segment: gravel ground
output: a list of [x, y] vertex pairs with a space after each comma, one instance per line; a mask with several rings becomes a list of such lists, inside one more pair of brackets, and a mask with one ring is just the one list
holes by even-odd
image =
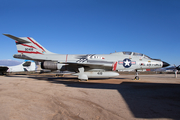
[[170, 120], [175, 119], [180, 119], [180, 74], [177, 79], [171, 74], [160, 74], [158, 75], [140, 75], [140, 81], [134, 80], [133, 81], [134, 75], [121, 75], [115, 78], [107, 79], [92, 79], [88, 81], [84, 82], [79, 82], [76, 77], [70, 76], [61, 77], [57, 78], [50, 75], [18, 75], [0, 76], [0, 120], [117, 120], [156, 119], [166, 119]]

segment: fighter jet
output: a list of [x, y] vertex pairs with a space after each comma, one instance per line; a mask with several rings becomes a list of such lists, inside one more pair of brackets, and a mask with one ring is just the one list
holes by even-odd
[[28, 62], [23, 62], [22, 64], [14, 66], [0, 66], [0, 72], [3, 76], [5, 73], [18, 72], [31, 71], [35, 71], [36, 70], [36, 66], [35, 62], [26, 61]]
[[41, 62], [41, 68], [44, 69], [67, 71], [75, 72], [75, 74], [72, 74], [78, 76], [78, 79], [83, 80], [88, 80], [88, 78], [107, 78], [117, 76], [119, 75], [118, 70], [125, 71], [130, 71], [135, 70], [137, 74], [136, 73], [135, 79], [139, 81], [139, 78], [137, 70], [148, 69], [160, 68], [164, 67], [169, 66], [169, 64], [160, 60], [161, 59], [153, 59], [144, 54], [133, 52], [117, 52], [109, 54], [85, 54], [81, 55], [75, 54], [59, 54], [53, 53], [49, 51], [32, 38], [30, 37], [16, 37], [12, 35], [8, 34], [3, 34], [6, 36], [15, 40], [18, 52], [18, 54], [14, 54], [13, 58], [25, 59], [37, 61]]

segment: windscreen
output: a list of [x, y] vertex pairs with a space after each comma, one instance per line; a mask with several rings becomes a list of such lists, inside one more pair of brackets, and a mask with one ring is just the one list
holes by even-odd
[[139, 53], [133, 53], [134, 56], [143, 56], [143, 54]]
[[123, 52], [124, 55], [131, 55], [133, 53], [131, 52]]

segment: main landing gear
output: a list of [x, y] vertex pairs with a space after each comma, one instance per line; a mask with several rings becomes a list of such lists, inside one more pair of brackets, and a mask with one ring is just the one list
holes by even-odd
[[138, 72], [139, 71], [135, 70], [136, 71], [136, 75], [134, 79], [135, 80], [140, 80], [139, 75], [138, 77]]

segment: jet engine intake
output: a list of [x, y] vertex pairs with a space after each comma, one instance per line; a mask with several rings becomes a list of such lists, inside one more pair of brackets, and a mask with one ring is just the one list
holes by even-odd
[[59, 64], [58, 62], [48, 61], [43, 61], [45, 62], [41, 62], [41, 68], [44, 69], [56, 70], [60, 70], [63, 66], [65, 64]]

